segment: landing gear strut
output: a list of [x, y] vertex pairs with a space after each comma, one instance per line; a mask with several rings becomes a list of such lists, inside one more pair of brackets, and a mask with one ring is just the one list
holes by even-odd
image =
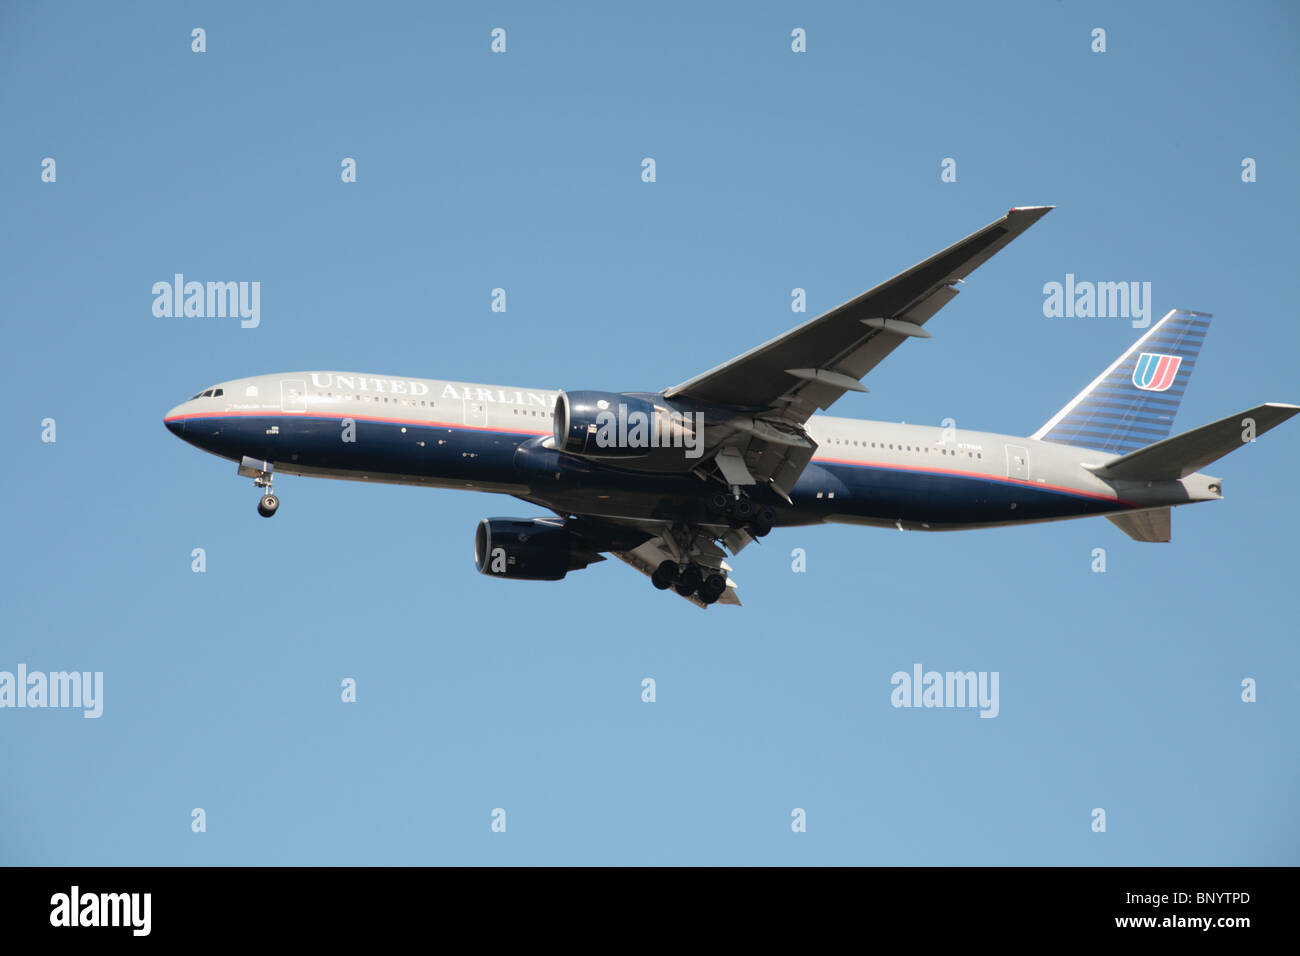
[[275, 514], [279, 506], [279, 500], [272, 490], [273, 474], [269, 472], [263, 472], [254, 478], [255, 486], [266, 489], [259, 501], [257, 511], [261, 516], [269, 518]]
[[272, 492], [273, 472], [273, 466], [272, 462], [258, 460], [245, 456], [240, 463], [237, 473], [241, 476], [252, 478], [255, 486], [264, 490], [257, 507], [258, 513], [264, 517], [270, 517], [276, 513], [280, 503], [278, 497]]

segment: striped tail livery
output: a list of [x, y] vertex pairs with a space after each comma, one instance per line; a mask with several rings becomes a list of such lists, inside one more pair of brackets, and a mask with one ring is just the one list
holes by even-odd
[[1168, 437], [1209, 326], [1210, 314], [1181, 310], [1170, 311], [1077, 396], [1030, 437], [1035, 439], [1095, 449], [1116, 454], [1126, 454]]

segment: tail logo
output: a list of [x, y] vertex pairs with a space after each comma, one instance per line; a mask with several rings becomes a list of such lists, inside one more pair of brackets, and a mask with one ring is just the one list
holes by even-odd
[[1132, 378], [1133, 384], [1139, 389], [1158, 392], [1163, 392], [1173, 384], [1182, 361], [1182, 357], [1152, 353], [1141, 353], [1137, 361]]

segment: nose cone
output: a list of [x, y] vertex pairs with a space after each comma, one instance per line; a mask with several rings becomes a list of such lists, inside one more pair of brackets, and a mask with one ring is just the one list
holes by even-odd
[[170, 432], [178, 437], [182, 437], [185, 429], [185, 422], [182, 417], [184, 405], [173, 408], [165, 417], [163, 422]]

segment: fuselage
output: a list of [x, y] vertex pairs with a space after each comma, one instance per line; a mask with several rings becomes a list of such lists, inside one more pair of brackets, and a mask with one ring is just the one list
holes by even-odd
[[[555, 451], [550, 440], [557, 390], [340, 372], [318, 371], [260, 376], [221, 383], [170, 410], [164, 421], [171, 432], [205, 451], [238, 462], [247, 457], [273, 463], [276, 473], [475, 490], [513, 495], [559, 512], [636, 519], [698, 521], [709, 486], [693, 472], [672, 475], [638, 472], [619, 463], [581, 459]], [[1129, 482], [1100, 479], [1084, 466], [1103, 464], [1115, 455], [1057, 443], [984, 432], [813, 415], [806, 428], [819, 447], [785, 500], [766, 488], [754, 490], [774, 510], [776, 526], [837, 522], [890, 526], [911, 530], [952, 530], [1062, 519], [1181, 504], [1220, 497], [1218, 480], [1197, 473], [1177, 481]]]

